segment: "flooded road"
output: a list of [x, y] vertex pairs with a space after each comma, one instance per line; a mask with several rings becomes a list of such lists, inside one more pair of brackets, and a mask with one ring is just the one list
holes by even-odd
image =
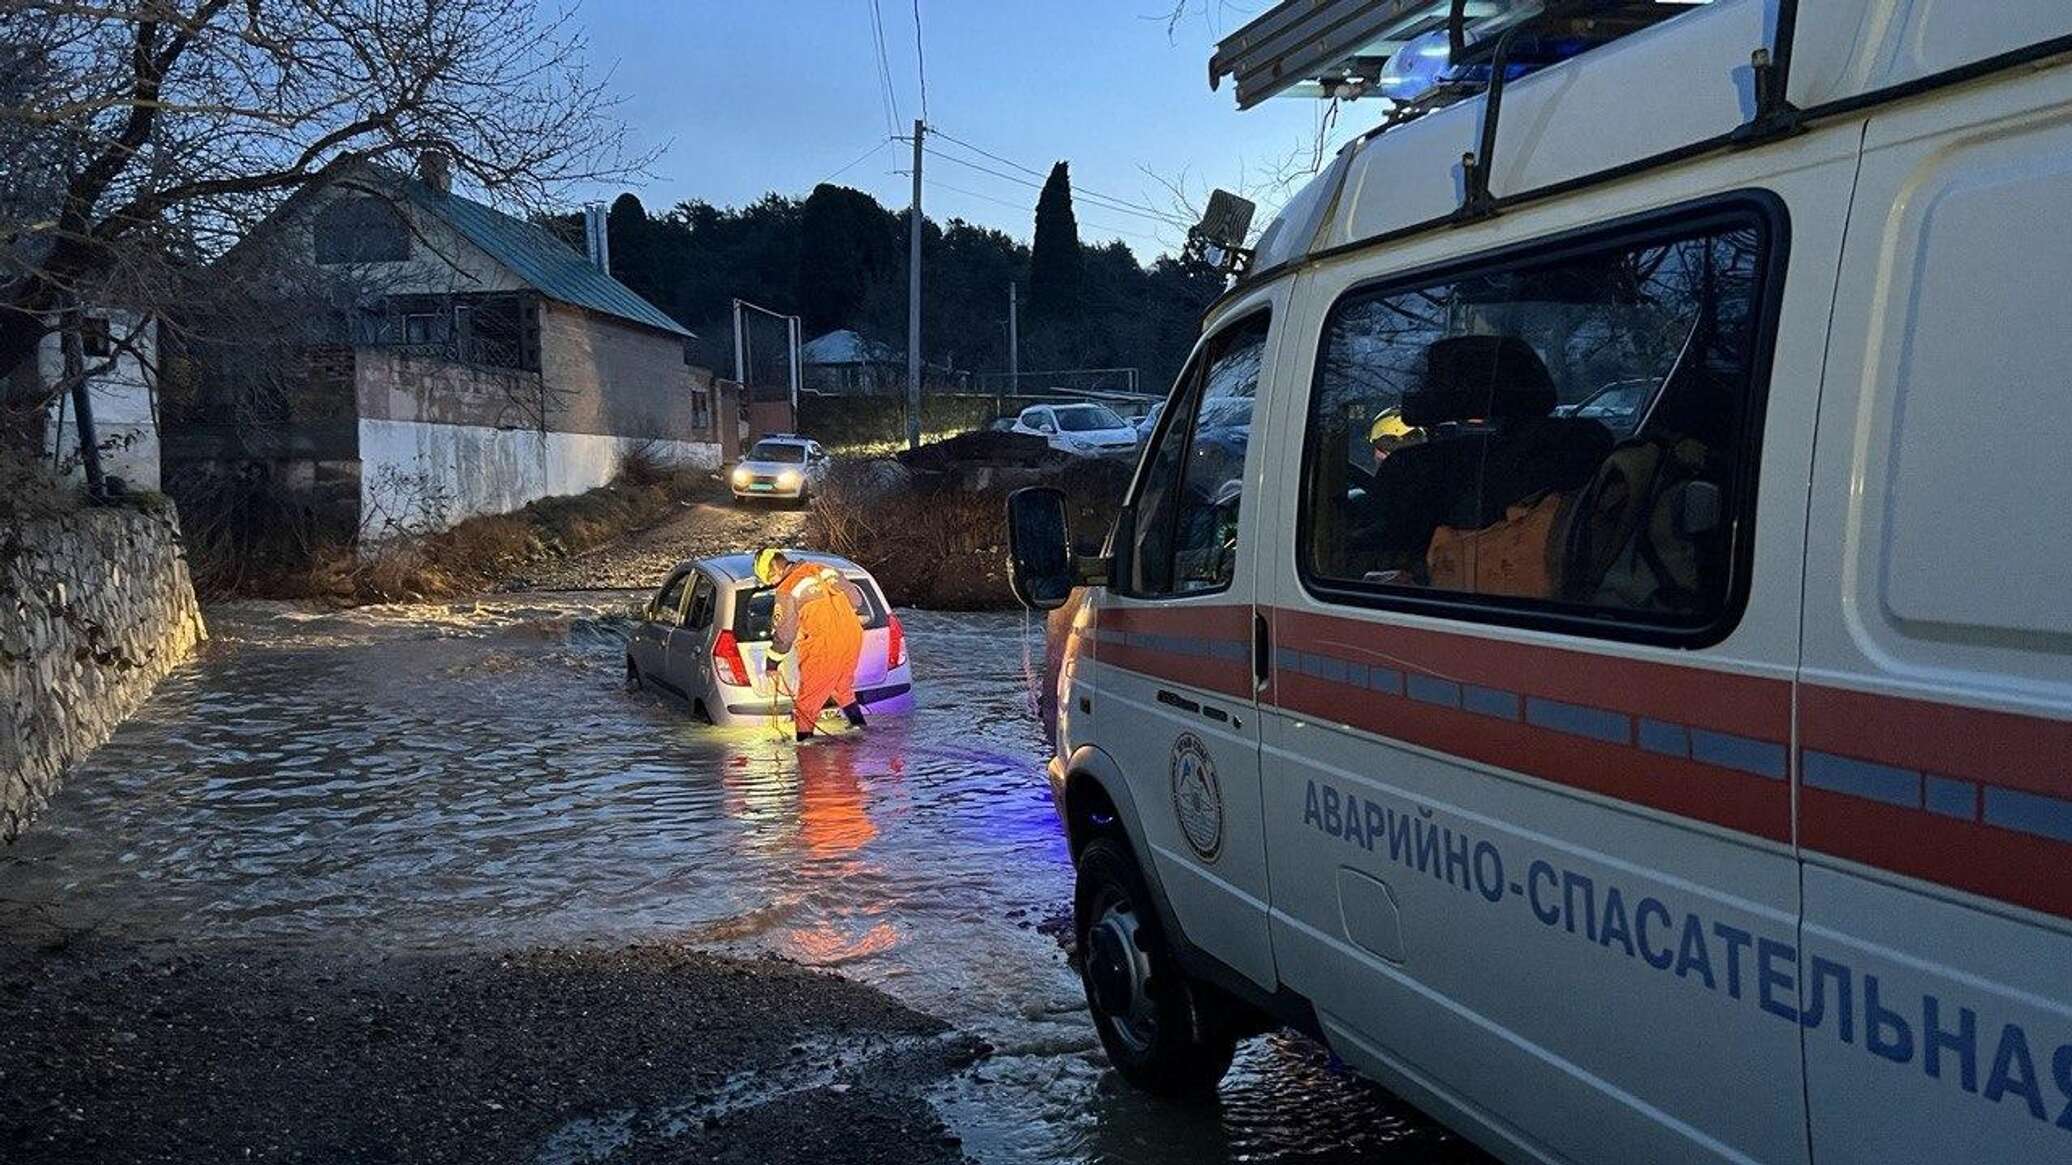
[[881, 719], [863, 739], [796, 749], [762, 728], [722, 732], [692, 724], [677, 706], [620, 689], [626, 595], [589, 593], [318, 614], [283, 605], [245, 604], [209, 612], [214, 642], [78, 770], [32, 830], [0, 859], [6, 926], [42, 920], [133, 941], [262, 940], [386, 949], [516, 948], [548, 943], [669, 938], [732, 954], [776, 954], [868, 983], [991, 1044], [995, 1051], [930, 1099], [980, 1162], [1481, 1161], [1445, 1129], [1334, 1067], [1313, 1044], [1280, 1035], [1250, 1042], [1212, 1106], [1163, 1105], [1129, 1092], [1106, 1068], [1061, 943], [1072, 875], [1042, 777], [1040, 737], [1030, 716], [1024, 651], [1040, 651], [1040, 628], [1015, 615], [904, 612], [921, 704], [911, 717]]

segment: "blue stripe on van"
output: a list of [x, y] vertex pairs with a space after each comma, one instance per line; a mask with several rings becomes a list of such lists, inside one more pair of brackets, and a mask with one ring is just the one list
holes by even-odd
[[1922, 804], [1921, 775], [1913, 771], [1806, 749], [1802, 755], [1803, 777], [1808, 786], [1909, 808], [1920, 808]]
[[1617, 744], [1631, 743], [1631, 719], [1622, 713], [1538, 697], [1528, 697], [1526, 703], [1526, 720], [1536, 726]]
[[1984, 819], [1987, 824], [2065, 842], [2072, 842], [2072, 801], [2006, 788], [1986, 787], [1984, 801]]
[[1703, 763], [1739, 770], [1770, 779], [1783, 780], [1787, 772], [1787, 754], [1785, 745], [1756, 740], [1737, 735], [1692, 728], [1689, 733], [1691, 757]]

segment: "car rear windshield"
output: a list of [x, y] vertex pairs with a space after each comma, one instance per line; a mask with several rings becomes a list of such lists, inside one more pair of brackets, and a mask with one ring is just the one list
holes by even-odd
[[1079, 405], [1055, 410], [1058, 425], [1064, 432], [1082, 432], [1128, 428], [1130, 427], [1118, 414], [1105, 406], [1091, 405]]
[[[737, 593], [733, 629], [737, 640], [744, 642], [767, 642], [772, 636], [776, 595], [772, 588], [761, 587]], [[847, 576], [863, 592], [868, 609], [867, 629], [881, 628], [887, 625], [889, 612], [874, 582], [866, 576], [852, 574]]]
[[782, 463], [802, 463], [805, 459], [805, 447], [797, 444], [768, 442], [755, 444], [746, 460]]

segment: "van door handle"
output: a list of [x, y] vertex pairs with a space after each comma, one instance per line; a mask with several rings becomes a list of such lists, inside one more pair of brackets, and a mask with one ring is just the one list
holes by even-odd
[[1270, 680], [1271, 674], [1270, 656], [1271, 646], [1269, 625], [1265, 615], [1255, 610], [1254, 617], [1254, 637], [1253, 666], [1255, 689], [1263, 690]]

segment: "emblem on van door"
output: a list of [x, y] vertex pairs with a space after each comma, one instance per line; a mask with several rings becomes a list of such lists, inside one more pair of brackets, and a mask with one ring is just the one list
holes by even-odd
[[1224, 814], [1215, 767], [1204, 743], [1192, 733], [1182, 733], [1175, 742], [1170, 765], [1171, 796], [1180, 830], [1192, 850], [1205, 862], [1215, 861], [1222, 842]]

